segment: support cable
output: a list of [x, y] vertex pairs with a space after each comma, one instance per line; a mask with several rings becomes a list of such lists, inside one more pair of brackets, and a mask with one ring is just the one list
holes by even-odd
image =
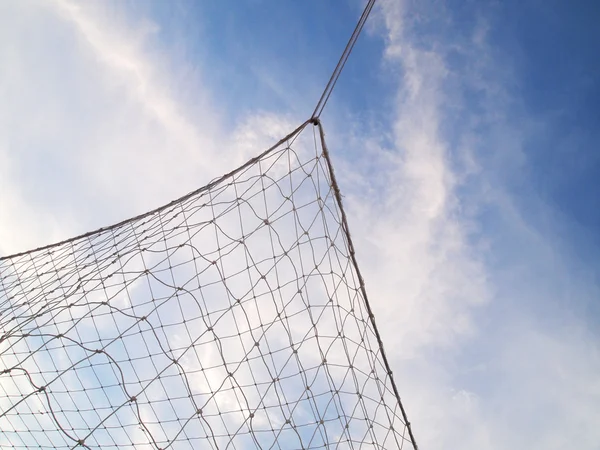
[[339, 60], [312, 114], [311, 119], [319, 118], [322, 112], [325, 107], [330, 96], [345, 65], [349, 56], [352, 51], [357, 40], [362, 30], [375, 3], [375, 0], [369, 0]]

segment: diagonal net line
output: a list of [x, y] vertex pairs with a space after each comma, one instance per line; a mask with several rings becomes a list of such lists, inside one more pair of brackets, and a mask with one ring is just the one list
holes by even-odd
[[38, 448], [235, 449], [398, 449], [415, 447], [366, 297], [321, 128], [318, 120], [312, 128], [307, 122], [270, 149], [239, 168], [204, 187], [147, 214], [53, 245], [0, 259], [0, 447], [20, 449]]

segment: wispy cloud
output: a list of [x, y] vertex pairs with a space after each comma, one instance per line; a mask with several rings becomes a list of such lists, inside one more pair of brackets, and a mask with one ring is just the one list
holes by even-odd
[[[15, 223], [30, 222], [24, 214], [33, 208], [38, 216], [57, 217], [57, 229], [39, 229], [43, 236], [26, 238], [5, 220], [3, 246], [5, 251], [26, 247], [65, 236], [58, 228], [62, 226], [71, 232], [101, 225], [106, 220], [115, 221], [132, 211], [142, 211], [195, 187], [198, 179], [206, 179], [220, 159], [207, 163], [220, 147], [221, 137], [218, 110], [210, 105], [209, 95], [185, 103], [175, 85], [182, 72], [168, 70], [168, 62], [149, 46], [149, 40], [157, 28], [155, 24], [130, 22], [122, 11], [107, 4], [91, 3], [84, 5], [63, 1], [51, 3], [6, 4], [2, 54], [10, 71], [3, 74], [5, 121], [3, 155], [14, 181], [4, 188], [14, 198], [22, 197], [22, 208], [4, 216], [15, 219]], [[14, 45], [32, 24], [36, 25], [28, 40], [15, 51]], [[98, 209], [103, 209], [103, 220], [96, 215]], [[180, 180], [176, 188], [171, 181]], [[80, 187], [73, 193], [73, 184]]]

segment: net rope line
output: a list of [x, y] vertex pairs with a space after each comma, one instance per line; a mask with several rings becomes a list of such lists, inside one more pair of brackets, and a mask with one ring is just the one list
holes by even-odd
[[[303, 448], [417, 448], [377, 331], [356, 259], [320, 120], [309, 120], [259, 156], [208, 185], [162, 207], [123, 222], [60, 243], [0, 259], [0, 413], [0, 446], [10, 448]], [[292, 147], [306, 145], [307, 124], [313, 123], [313, 157]]]
[[[350, 232], [346, 214], [343, 205], [341, 191], [337, 182], [334, 169], [325, 140], [325, 135], [323, 127], [318, 117], [312, 121], [317, 124], [324, 158], [327, 164], [332, 186], [337, 203], [338, 203], [341, 216], [341, 225], [345, 233], [349, 249], [349, 253], [360, 284], [360, 289], [374, 330], [384, 363], [390, 377], [393, 377], [393, 373], [385, 352], [382, 340], [369, 302], [365, 284], [357, 261], [353, 243]], [[412, 443], [415, 450], [419, 450], [412, 431], [411, 424], [404, 409], [396, 383], [392, 378], [392, 387], [397, 400]]]
[[68, 239], [34, 249], [13, 254], [6, 256], [0, 256], [0, 261], [6, 259], [10, 259], [30, 253], [48, 249], [97, 234], [104, 231], [119, 227], [128, 223], [145, 218], [150, 215], [161, 212], [175, 204], [182, 202], [193, 196], [198, 194], [205, 190], [209, 190], [212, 186], [216, 185], [224, 180], [233, 176], [267, 155], [285, 142], [292, 139], [300, 133], [313, 119], [309, 119], [275, 144], [256, 157], [250, 159], [244, 164], [230, 172], [212, 181], [208, 184], [173, 201], [157, 208], [109, 226], [100, 228]]

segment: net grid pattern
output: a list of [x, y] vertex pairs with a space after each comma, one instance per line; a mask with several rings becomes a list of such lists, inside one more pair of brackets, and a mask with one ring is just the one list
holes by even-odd
[[0, 447], [20, 449], [43, 448], [230, 449], [389, 449], [412, 448], [398, 399], [350, 255], [349, 244], [331, 177], [316, 130], [305, 125], [289, 138], [228, 175], [152, 213], [52, 246], [0, 259]]

